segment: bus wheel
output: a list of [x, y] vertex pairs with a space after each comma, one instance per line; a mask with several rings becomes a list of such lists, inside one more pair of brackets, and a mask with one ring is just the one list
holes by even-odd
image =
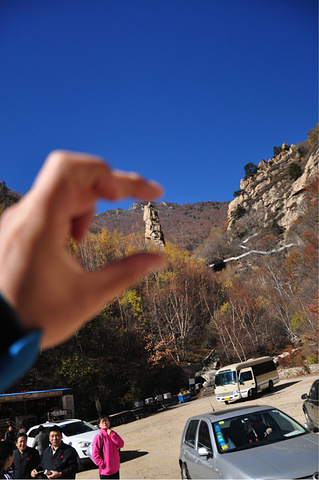
[[273, 383], [270, 379], [269, 384], [268, 390], [271, 392], [273, 391], [274, 387]]

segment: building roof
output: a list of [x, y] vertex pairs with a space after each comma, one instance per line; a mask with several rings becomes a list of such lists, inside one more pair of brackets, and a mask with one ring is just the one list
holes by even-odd
[[59, 389], [55, 389], [35, 391], [29, 391], [17, 393], [0, 394], [0, 403], [12, 402], [16, 402], [30, 400], [39, 399], [49, 397], [57, 397], [63, 395], [65, 391], [72, 390], [69, 388], [61, 388]]

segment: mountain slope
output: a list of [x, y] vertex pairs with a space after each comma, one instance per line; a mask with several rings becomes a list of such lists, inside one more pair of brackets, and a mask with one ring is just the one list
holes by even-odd
[[[227, 215], [229, 202], [200, 202], [192, 204], [179, 205], [179, 204], [165, 202], [159, 203], [153, 203], [158, 211], [163, 233], [166, 241], [171, 242], [192, 252], [199, 245], [213, 232], [218, 233], [227, 220]], [[141, 202], [135, 202], [129, 210], [124, 210], [120, 209], [107, 211], [96, 215], [90, 229], [94, 232], [99, 232], [103, 227], [112, 233], [116, 230], [120, 233], [126, 235], [133, 234], [144, 234], [145, 228], [143, 220], [143, 212], [144, 204]]]

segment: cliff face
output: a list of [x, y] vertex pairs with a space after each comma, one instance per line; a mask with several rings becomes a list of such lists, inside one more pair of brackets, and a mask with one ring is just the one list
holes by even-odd
[[280, 153], [267, 161], [263, 160], [258, 164], [256, 173], [241, 180], [238, 195], [229, 205], [228, 213], [229, 229], [235, 223], [237, 218], [253, 217], [253, 223], [257, 228], [266, 227], [271, 223], [275, 222], [284, 230], [289, 230], [302, 214], [306, 195], [305, 188], [314, 178], [318, 171], [319, 150], [304, 152], [299, 146], [283, 144]]

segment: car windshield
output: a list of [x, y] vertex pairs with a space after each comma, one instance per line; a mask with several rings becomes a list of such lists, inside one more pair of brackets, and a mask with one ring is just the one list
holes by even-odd
[[62, 431], [65, 436], [71, 436], [80, 434], [88, 432], [95, 430], [92, 426], [84, 422], [80, 421], [76, 422], [65, 424], [60, 425]]
[[215, 376], [215, 386], [221, 386], [231, 384], [236, 384], [236, 372], [234, 371], [230, 371], [228, 372], [224, 372], [220, 373]]
[[213, 422], [213, 429], [217, 446], [220, 453], [226, 453], [234, 451], [257, 447], [269, 443], [279, 442], [295, 436], [306, 434], [307, 432], [303, 426], [284, 413], [276, 409], [269, 409], [250, 414], [233, 417], [217, 422]]

